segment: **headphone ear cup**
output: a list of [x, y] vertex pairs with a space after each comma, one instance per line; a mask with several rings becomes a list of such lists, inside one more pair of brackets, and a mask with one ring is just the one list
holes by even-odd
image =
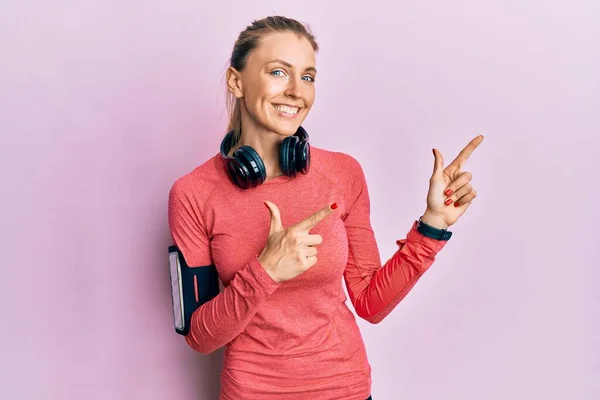
[[244, 166], [236, 159], [230, 159], [226, 161], [227, 171], [230, 178], [234, 181], [235, 185], [242, 189], [246, 189], [250, 188], [251, 184], [249, 180], [249, 173], [248, 169]]
[[296, 147], [298, 143], [298, 137], [294, 136], [287, 136], [282, 142], [280, 149], [280, 167], [284, 175], [289, 176], [296, 176]]
[[303, 174], [308, 174], [310, 167], [310, 143], [307, 141], [299, 141], [297, 148], [296, 157], [296, 170]]
[[256, 151], [249, 146], [242, 146], [233, 153], [233, 157], [235, 157], [241, 170], [246, 177], [248, 187], [255, 187], [263, 183], [266, 179], [266, 169], [261, 158]]

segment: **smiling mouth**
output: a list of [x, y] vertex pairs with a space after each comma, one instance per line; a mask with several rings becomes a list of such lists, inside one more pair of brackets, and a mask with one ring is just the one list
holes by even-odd
[[299, 107], [285, 105], [277, 104], [272, 104], [273, 108], [277, 111], [287, 116], [291, 117], [297, 115], [300, 109]]

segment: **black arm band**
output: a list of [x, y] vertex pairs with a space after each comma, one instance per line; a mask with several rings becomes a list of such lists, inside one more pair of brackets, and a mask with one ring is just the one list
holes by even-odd
[[417, 222], [417, 231], [427, 237], [438, 240], [448, 240], [452, 237], [452, 232], [448, 231], [445, 229], [439, 229], [431, 226], [425, 223], [420, 218]]
[[174, 326], [177, 333], [185, 336], [189, 331], [192, 313], [199, 307], [220, 293], [218, 275], [215, 265], [211, 265], [198, 267], [189, 267], [186, 262], [181, 251], [173, 245], [168, 247], [169, 257], [169, 265], [173, 312]]

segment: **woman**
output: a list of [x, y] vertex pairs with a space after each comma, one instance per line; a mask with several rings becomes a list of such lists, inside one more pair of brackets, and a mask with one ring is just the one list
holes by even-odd
[[[233, 105], [229, 129], [218, 154], [176, 181], [170, 192], [169, 218], [172, 237], [185, 262], [196, 271], [216, 270], [224, 286], [223, 291], [202, 301], [192, 315], [186, 341], [194, 349], [206, 355], [225, 345], [220, 400], [263, 399], [368, 399], [371, 393], [371, 371], [363, 341], [354, 317], [348, 307], [341, 283], [343, 277], [352, 303], [358, 315], [371, 323], [378, 323], [397, 305], [430, 266], [451, 235], [447, 230], [466, 210], [477, 194], [470, 185], [471, 173], [461, 171], [462, 165], [484, 137], [476, 137], [448, 167], [444, 168], [441, 154], [434, 148], [435, 164], [427, 198], [427, 207], [420, 220], [413, 223], [405, 239], [397, 240], [398, 250], [382, 267], [370, 220], [369, 194], [362, 168], [354, 158], [346, 154], [310, 147], [307, 133], [301, 126], [312, 106], [315, 96], [315, 53], [319, 50], [314, 37], [306, 27], [292, 19], [277, 16], [255, 21], [241, 33], [234, 47], [226, 79]], [[204, 285], [195, 277], [194, 286]]]

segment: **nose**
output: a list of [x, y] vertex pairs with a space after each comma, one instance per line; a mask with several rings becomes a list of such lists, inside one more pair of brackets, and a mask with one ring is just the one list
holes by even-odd
[[295, 78], [297, 77], [290, 77], [289, 81], [288, 79], [288, 84], [285, 91], [286, 96], [290, 97], [295, 99], [302, 98], [302, 86], [301, 77]]

